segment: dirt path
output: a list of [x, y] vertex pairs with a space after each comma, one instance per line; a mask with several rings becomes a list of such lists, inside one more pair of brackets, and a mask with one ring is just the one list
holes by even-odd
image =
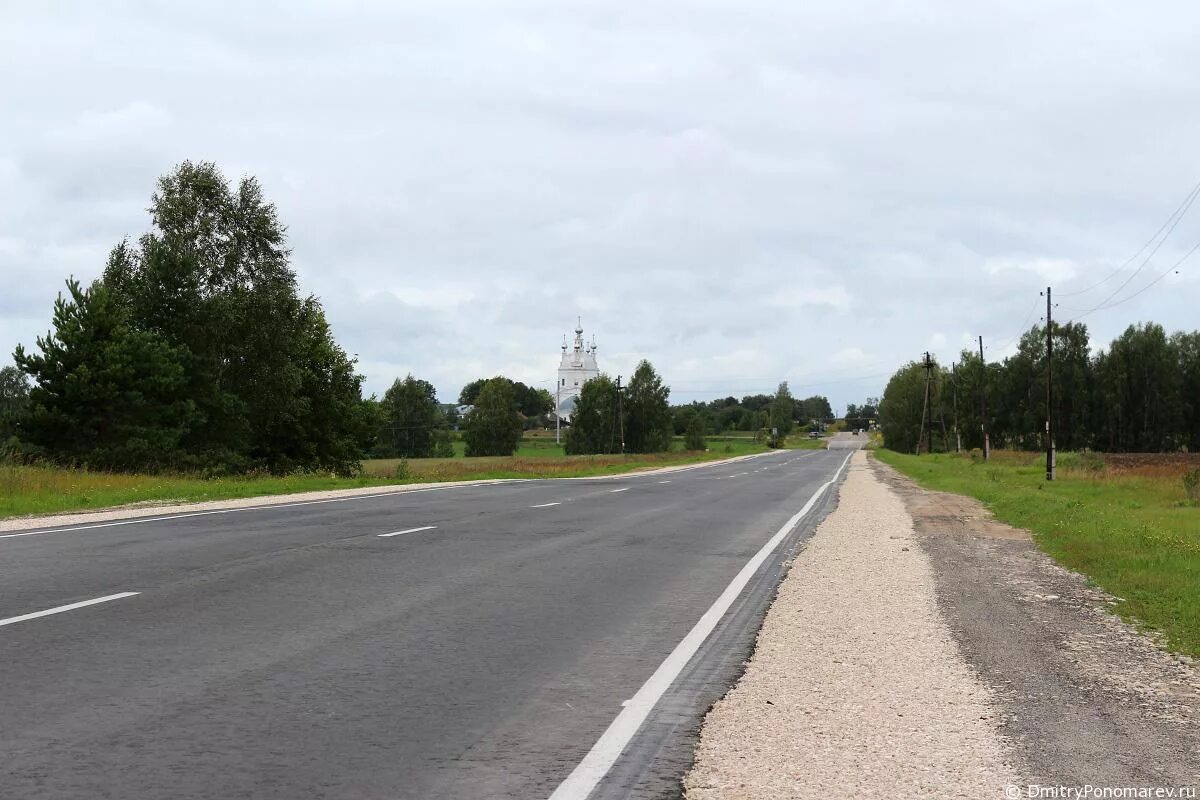
[[761, 631], [755, 656], [737, 687], [715, 706], [705, 722], [695, 766], [684, 782], [690, 800], [725, 798], [1001, 797], [1004, 786], [1014, 780], [997, 730], [1001, 718], [990, 691], [964, 662], [936, 605], [934, 571], [926, 554], [916, 545], [912, 524], [901, 500], [874, 475], [863, 452], [855, 455], [836, 510], [822, 524], [789, 573]]

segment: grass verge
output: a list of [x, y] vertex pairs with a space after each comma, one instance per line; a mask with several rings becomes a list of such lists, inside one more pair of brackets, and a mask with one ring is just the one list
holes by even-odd
[[1159, 470], [1120, 470], [1107, 467], [1097, 458], [1062, 454], [1056, 482], [1045, 482], [1044, 461], [1036, 454], [999, 452], [988, 462], [946, 453], [918, 457], [879, 449], [874, 454], [927, 488], [971, 496], [983, 502], [1000, 521], [1031, 531], [1038, 545], [1063, 565], [1086, 575], [1096, 584], [1118, 598], [1117, 611], [1130, 620], [1163, 633], [1169, 648], [1195, 657], [1200, 655], [1200, 510], [1187, 495], [1180, 475]]
[[197, 502], [325, 490], [430, 482], [509, 478], [554, 478], [603, 476], [666, 466], [705, 462], [766, 451], [765, 446], [745, 437], [711, 437], [708, 452], [671, 451], [665, 454], [566, 456], [553, 446], [553, 437], [524, 442], [514, 457], [425, 459], [409, 459], [399, 474], [400, 459], [365, 460], [362, 475], [348, 478], [316, 474], [280, 476], [246, 476], [206, 479], [194, 476], [123, 474], [37, 466], [0, 465], [0, 518], [94, 510], [129, 505]]

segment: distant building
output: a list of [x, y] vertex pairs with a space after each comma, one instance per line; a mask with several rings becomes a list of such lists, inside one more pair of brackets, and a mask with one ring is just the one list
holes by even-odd
[[573, 346], [570, 351], [564, 334], [561, 360], [558, 372], [558, 379], [554, 392], [556, 400], [556, 413], [562, 421], [569, 422], [584, 383], [588, 380], [599, 375], [596, 357], [596, 346], [594, 338], [589, 345], [584, 345], [582, 323], [578, 322]]

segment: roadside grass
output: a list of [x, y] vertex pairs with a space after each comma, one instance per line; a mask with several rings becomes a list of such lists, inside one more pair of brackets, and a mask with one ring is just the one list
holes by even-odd
[[1150, 629], [1161, 631], [1170, 649], [1200, 657], [1200, 516], [1196, 502], [1188, 498], [1178, 467], [1166, 467], [1151, 462], [1130, 468], [1105, 466], [1102, 455], [1061, 453], [1055, 482], [1045, 482], [1044, 458], [1037, 454], [996, 451], [989, 462], [953, 454], [913, 456], [880, 449], [874, 455], [909, 476], [926, 488], [972, 496], [984, 503], [1000, 521], [1032, 531], [1037, 545], [1065, 566], [1088, 576], [1094, 583], [1118, 598], [1116, 610], [1123, 616]]
[[685, 452], [679, 439], [669, 453], [636, 455], [565, 456], [551, 434], [526, 436], [513, 457], [481, 458], [409, 459], [402, 474], [396, 473], [402, 459], [366, 460], [361, 475], [347, 478], [326, 474], [304, 473], [285, 476], [255, 475], [208, 479], [196, 476], [127, 474], [0, 463], [0, 518], [105, 509], [118, 506], [197, 502], [303, 492], [427, 482], [511, 478], [592, 477], [674, 465], [683, 465], [763, 452], [768, 448], [747, 436], [710, 437], [706, 452]]

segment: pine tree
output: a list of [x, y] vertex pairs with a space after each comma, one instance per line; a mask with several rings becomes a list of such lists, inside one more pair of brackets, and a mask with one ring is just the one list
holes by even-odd
[[59, 296], [54, 307], [53, 332], [36, 340], [40, 353], [28, 353], [19, 345], [14, 355], [17, 366], [35, 379], [21, 431], [33, 450], [63, 463], [83, 463], [96, 468], [126, 470], [177, 467], [185, 460], [180, 445], [192, 425], [198, 421], [194, 404], [188, 399], [183, 353], [156, 333], [134, 329], [105, 286], [99, 282], [84, 290], [77, 281], [69, 280], [67, 297]]

